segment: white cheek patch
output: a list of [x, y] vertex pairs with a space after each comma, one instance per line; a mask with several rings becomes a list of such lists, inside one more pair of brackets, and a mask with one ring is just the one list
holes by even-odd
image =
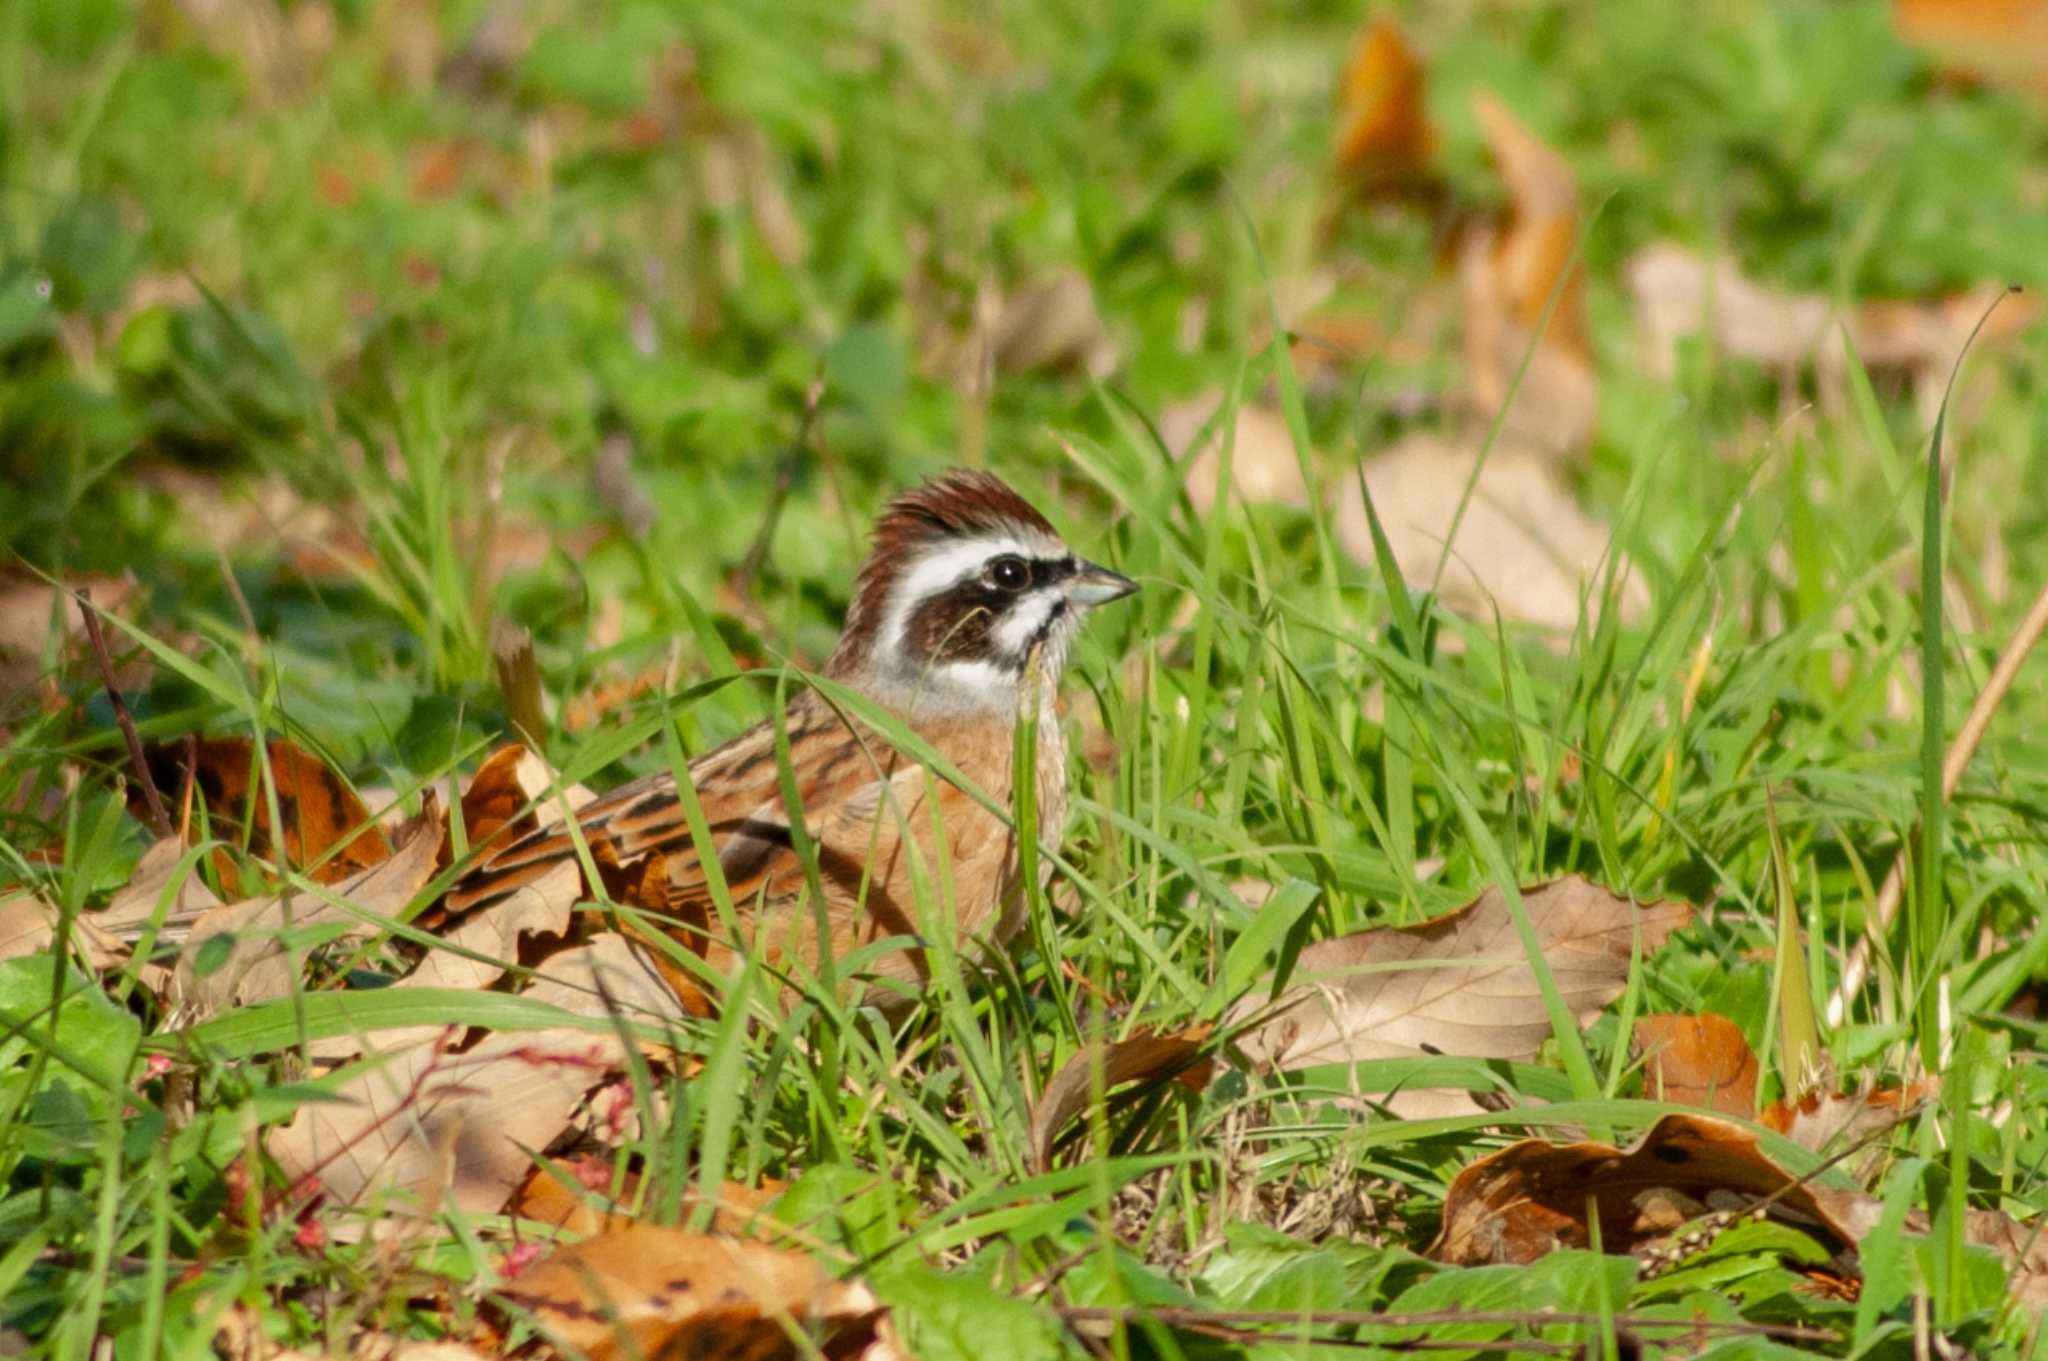
[[920, 558], [895, 582], [880, 633], [887, 655], [900, 657], [904, 651], [905, 633], [911, 613], [922, 602], [980, 571], [991, 558], [1005, 553], [1029, 558], [1039, 552], [1016, 537], [975, 538], [949, 545]]
[[992, 635], [1002, 653], [1008, 656], [1021, 658], [1048, 619], [1063, 603], [1058, 595], [1049, 591], [1042, 591], [1034, 595], [1018, 600], [1010, 609]]

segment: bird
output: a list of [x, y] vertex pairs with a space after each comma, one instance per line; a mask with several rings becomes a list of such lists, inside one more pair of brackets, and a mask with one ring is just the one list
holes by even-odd
[[[577, 809], [576, 821], [599, 871], [712, 971], [730, 977], [747, 952], [782, 979], [785, 998], [818, 979], [827, 953], [836, 978], [858, 971], [855, 998], [892, 1015], [906, 1010], [930, 983], [929, 929], [951, 930], [967, 959], [982, 964], [1014, 936], [1027, 914], [1016, 829], [946, 774], [894, 746], [877, 728], [809, 686], [796, 690], [781, 714], [688, 761], [687, 768], [729, 896], [733, 920], [723, 921], [671, 770], [632, 781]], [[1136, 592], [1136, 581], [1076, 554], [1032, 503], [991, 472], [955, 468], [894, 497], [876, 519], [869, 553], [856, 574], [841, 634], [821, 672], [895, 717], [999, 808], [1013, 808], [1017, 723], [1036, 716], [1034, 803], [1041, 845], [1056, 845], [1067, 811], [1067, 752], [1055, 705], [1058, 683], [1083, 623], [1095, 608]], [[457, 882], [445, 901], [454, 913], [481, 909], [579, 855], [572, 835], [561, 825], [534, 831], [491, 852]], [[716, 1010], [691, 973], [655, 958], [692, 1011]], [[807, 839], [793, 833], [777, 750], [779, 726]], [[803, 839], [812, 845], [822, 913], [810, 895]], [[1052, 868], [1040, 855], [1041, 888]]]

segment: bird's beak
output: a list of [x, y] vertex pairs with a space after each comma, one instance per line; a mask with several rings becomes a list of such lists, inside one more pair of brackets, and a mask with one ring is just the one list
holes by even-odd
[[1083, 560], [1076, 575], [1070, 579], [1067, 592], [1069, 599], [1081, 605], [1093, 607], [1130, 595], [1139, 589], [1138, 583], [1108, 568]]

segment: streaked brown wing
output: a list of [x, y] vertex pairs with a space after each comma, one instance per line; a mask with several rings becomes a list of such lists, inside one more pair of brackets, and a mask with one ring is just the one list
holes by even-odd
[[[791, 869], [800, 874], [784, 808], [771, 725], [764, 723], [691, 762], [690, 773], [735, 904], [747, 901]], [[671, 911], [708, 907], [709, 893], [672, 775], [663, 771], [623, 785], [580, 809], [576, 819], [600, 872], [626, 870], [656, 852], [665, 858]], [[837, 806], [904, 760], [871, 733], [857, 731], [811, 695], [791, 705], [786, 721], [791, 764], [807, 826], [819, 829]], [[453, 888], [447, 898], [450, 911], [465, 911], [505, 895], [576, 855], [569, 831], [558, 827], [532, 833], [494, 853]]]

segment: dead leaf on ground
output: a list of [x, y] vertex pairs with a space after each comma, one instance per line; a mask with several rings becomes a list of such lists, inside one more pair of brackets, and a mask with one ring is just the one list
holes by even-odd
[[[58, 939], [59, 909], [32, 893], [18, 892], [0, 896], [0, 960], [53, 950]], [[69, 940], [88, 966], [97, 971], [118, 968], [130, 958], [126, 944], [92, 920], [90, 916], [77, 916], [71, 923]]]
[[[531, 1151], [543, 1150], [563, 1132], [584, 1095], [624, 1067], [624, 1048], [616, 1037], [571, 1029], [491, 1034], [462, 1053], [451, 1053], [443, 1040], [413, 1045], [345, 1084], [334, 1101], [306, 1104], [289, 1124], [269, 1132], [268, 1150], [293, 1183], [312, 1176], [334, 1202], [351, 1206], [388, 1193], [418, 1213], [497, 1214], [533, 1167]], [[445, 1031], [450, 1041], [461, 1035], [462, 1026], [450, 1026]]]
[[136, 940], [151, 921], [156, 921], [159, 904], [169, 895], [156, 939], [161, 943], [176, 944], [187, 938], [193, 925], [207, 913], [221, 906], [221, 900], [202, 879], [197, 861], [187, 866], [173, 893], [171, 882], [186, 854], [186, 847], [178, 838], [162, 838], [147, 849], [128, 883], [115, 892], [107, 908], [95, 918], [98, 925], [117, 935]]
[[1749, 1118], [1755, 1113], [1759, 1064], [1740, 1028], [1725, 1016], [1707, 1013], [1698, 1015], [1646, 1015], [1635, 1022], [1634, 1045], [1644, 1064], [1644, 1095], [1650, 1099], [1697, 1106], [1725, 1114]]
[[1437, 139], [1424, 105], [1426, 78], [1424, 68], [1391, 20], [1377, 16], [1360, 32], [1343, 73], [1338, 94], [1335, 144], [1338, 163], [1367, 195], [1399, 193], [1424, 186], [1433, 179], [1431, 163]]
[[496, 836], [508, 840], [537, 829], [554, 826], [564, 821], [563, 801], [573, 812], [597, 796], [582, 784], [559, 785], [558, 778], [543, 758], [521, 745], [512, 743], [493, 752], [478, 770], [461, 798], [465, 825], [472, 852], [489, 845]]
[[[1597, 618], [1610, 548], [1611, 531], [1580, 509], [1545, 461], [1520, 449], [1496, 448], [1483, 465], [1441, 579], [1444, 604], [1458, 612], [1490, 622], [1496, 605], [1504, 619], [1568, 633], [1578, 625], [1580, 590], [1588, 590], [1587, 615]], [[1413, 435], [1365, 464], [1365, 480], [1402, 573], [1413, 587], [1431, 582], [1477, 455], [1427, 435]], [[1336, 529], [1343, 548], [1356, 560], [1369, 566], [1376, 560], [1363, 504], [1353, 480], [1346, 477], [1337, 489]], [[1620, 604], [1625, 619], [1648, 607], [1648, 590], [1625, 561], [1618, 569]]]
[[598, 1361], [637, 1356], [745, 1357], [757, 1361], [804, 1355], [790, 1331], [793, 1326], [835, 1356], [873, 1356], [883, 1312], [871, 1291], [858, 1281], [835, 1280], [809, 1255], [761, 1243], [637, 1224], [555, 1251], [495, 1293], [506, 1303], [527, 1314], [561, 1347]]
[[[54, 645], [56, 661], [82, 661], [89, 656], [84, 629], [72, 592], [88, 590], [95, 607], [119, 614], [138, 590], [132, 578], [89, 574], [69, 578], [60, 589], [27, 572], [0, 571], [0, 723], [59, 700], [55, 690], [40, 690], [37, 683], [46, 678], [45, 652]], [[129, 689], [147, 679], [147, 663], [132, 663], [117, 670], [116, 682]], [[108, 642], [120, 661], [121, 636], [110, 628]]]
[[1940, 1094], [1940, 1080], [1925, 1075], [1901, 1087], [1878, 1088], [1873, 1081], [1847, 1093], [1808, 1092], [1796, 1101], [1777, 1100], [1758, 1117], [1760, 1122], [1812, 1151], [1831, 1153], [1892, 1127]]
[[652, 950], [616, 932], [602, 932], [575, 948], [557, 953], [540, 964], [523, 994], [575, 1014], [605, 1019], [616, 1017], [631, 1023], [659, 1028], [683, 1022], [692, 1015], [678, 998]]
[[2002, 1257], [2011, 1271], [2006, 1286], [2013, 1298], [2029, 1310], [2048, 1309], [2048, 1233], [2039, 1219], [2024, 1225], [1998, 1210], [1972, 1210], [1966, 1214], [1965, 1237], [1971, 1243], [1991, 1249]]
[[[1224, 440], [1231, 441], [1231, 494], [1247, 504], [1279, 504], [1305, 510], [1309, 504], [1308, 490], [1288, 427], [1280, 412], [1259, 404], [1240, 404], [1233, 427], [1225, 428], [1219, 419], [1188, 465], [1184, 487], [1197, 512], [1207, 516], [1215, 504]], [[1217, 415], [1221, 396], [1212, 391], [1162, 409], [1157, 422], [1161, 437], [1171, 450], [1184, 453]]]
[[1597, 412], [1597, 390], [1585, 307], [1584, 266], [1571, 263], [1580, 228], [1579, 193], [1573, 166], [1520, 123], [1501, 101], [1483, 92], [1474, 97], [1474, 112], [1511, 198], [1504, 222], [1470, 232], [1460, 253], [1460, 276], [1465, 302], [1465, 348], [1472, 402], [1478, 414], [1489, 421], [1505, 402], [1555, 292], [1556, 303], [1535, 347], [1503, 428], [1506, 434], [1549, 456], [1579, 451], [1590, 437]]
[[[634, 1199], [640, 1179], [638, 1172], [617, 1170], [612, 1160], [590, 1154], [579, 1154], [533, 1170], [508, 1211], [515, 1216], [584, 1236], [615, 1231], [638, 1221], [627, 1207]], [[761, 1223], [763, 1212], [788, 1188], [789, 1182], [765, 1177], [758, 1188], [727, 1181], [720, 1188], [714, 1202], [708, 1233], [745, 1237]], [[678, 1219], [690, 1218], [699, 1200], [695, 1186], [683, 1194], [676, 1212]]]
[[[400, 833], [398, 852], [382, 862], [318, 891], [304, 890], [237, 901], [211, 910], [195, 922], [177, 966], [173, 992], [195, 1020], [223, 1009], [285, 995], [299, 982], [299, 958], [304, 947], [287, 948], [283, 932], [340, 923], [348, 936], [375, 934], [378, 919], [394, 919], [433, 875], [446, 829], [437, 799], [428, 791], [421, 811]], [[222, 948], [208, 942], [223, 936], [230, 942], [224, 958], [212, 958]], [[354, 905], [354, 912], [341, 907], [335, 899]]]
[[[1552, 1028], [1504, 895], [1496, 886], [1462, 909], [1417, 926], [1375, 929], [1311, 944], [1299, 955], [1291, 987], [1274, 1003], [1259, 989], [1233, 1007], [1229, 1020], [1237, 1024], [1268, 1013], [1236, 1041], [1252, 1063], [1277, 1069], [1437, 1054], [1527, 1061], [1552, 1037]], [[1574, 1017], [1583, 1025], [1622, 992], [1638, 935], [1646, 956], [1691, 919], [1692, 908], [1681, 902], [1657, 902], [1643, 906], [1572, 875], [1520, 891], [1553, 977]], [[1464, 1092], [1414, 1089], [1391, 1093], [1384, 1102], [1404, 1118], [1472, 1111], [1473, 1105]]]
[[1175, 1031], [1142, 1030], [1121, 1041], [1086, 1046], [1069, 1059], [1047, 1084], [1033, 1107], [1029, 1145], [1034, 1166], [1043, 1171], [1051, 1166], [1055, 1143], [1066, 1126], [1086, 1109], [1093, 1089], [1093, 1070], [1099, 1061], [1105, 1096], [1127, 1083], [1140, 1082], [1148, 1088], [1167, 1081], [1175, 1081], [1197, 1092], [1208, 1084], [1214, 1061], [1203, 1053], [1213, 1027], [1202, 1024]]
[[[1772, 288], [1749, 279], [1725, 256], [1710, 261], [1684, 246], [1660, 241], [1637, 252], [1626, 267], [1644, 359], [1651, 372], [1668, 379], [1676, 375], [1680, 340], [1704, 333], [1722, 353], [1772, 368], [1788, 381], [1809, 364], [1815, 368], [1827, 392], [1840, 393], [1848, 362], [1839, 335], [1846, 330], [1861, 362], [1873, 371], [1902, 374], [1911, 380], [1924, 413], [1938, 401], [1955, 358], [1972, 329], [2003, 290], [1995, 285], [1936, 300], [1870, 300], [1841, 311], [1824, 295]], [[2028, 329], [2040, 316], [2040, 304], [2032, 295], [2005, 298], [1991, 313], [1978, 339], [1979, 346], [2005, 342]]]
[[1759, 1150], [1755, 1137], [1732, 1123], [1701, 1116], [1664, 1116], [1632, 1150], [1596, 1142], [1559, 1145], [1533, 1139], [1520, 1141], [1462, 1169], [1447, 1191], [1441, 1230], [1425, 1255], [1452, 1265], [1528, 1264], [1556, 1250], [1589, 1247], [1588, 1203], [1597, 1207], [1602, 1245], [1607, 1252], [1630, 1252], [1665, 1239], [1683, 1224], [1714, 1212], [1745, 1213], [1770, 1196], [1769, 1216], [1816, 1233], [1836, 1252], [1852, 1248], [1877, 1222], [1878, 1202], [1860, 1194], [1803, 1186]]
[[[315, 882], [334, 884], [384, 860], [391, 854], [390, 844], [358, 797], [327, 763], [284, 738], [269, 739], [266, 750], [278, 814], [284, 823], [281, 838], [272, 827], [270, 794], [250, 738], [231, 736], [196, 740], [189, 745], [182, 741], [145, 744], [144, 757], [151, 776], [168, 805], [174, 805], [189, 782], [205, 805], [215, 835], [226, 842], [245, 843], [253, 856], [269, 860], [281, 849], [287, 866], [304, 869]], [[232, 856], [222, 850], [213, 857], [217, 874], [226, 892], [240, 892], [240, 872]]]
[[2038, 96], [2048, 94], [2048, 5], [2038, 0], [1893, 0], [1893, 16], [1900, 37], [1935, 53], [1947, 74], [2027, 90]]

